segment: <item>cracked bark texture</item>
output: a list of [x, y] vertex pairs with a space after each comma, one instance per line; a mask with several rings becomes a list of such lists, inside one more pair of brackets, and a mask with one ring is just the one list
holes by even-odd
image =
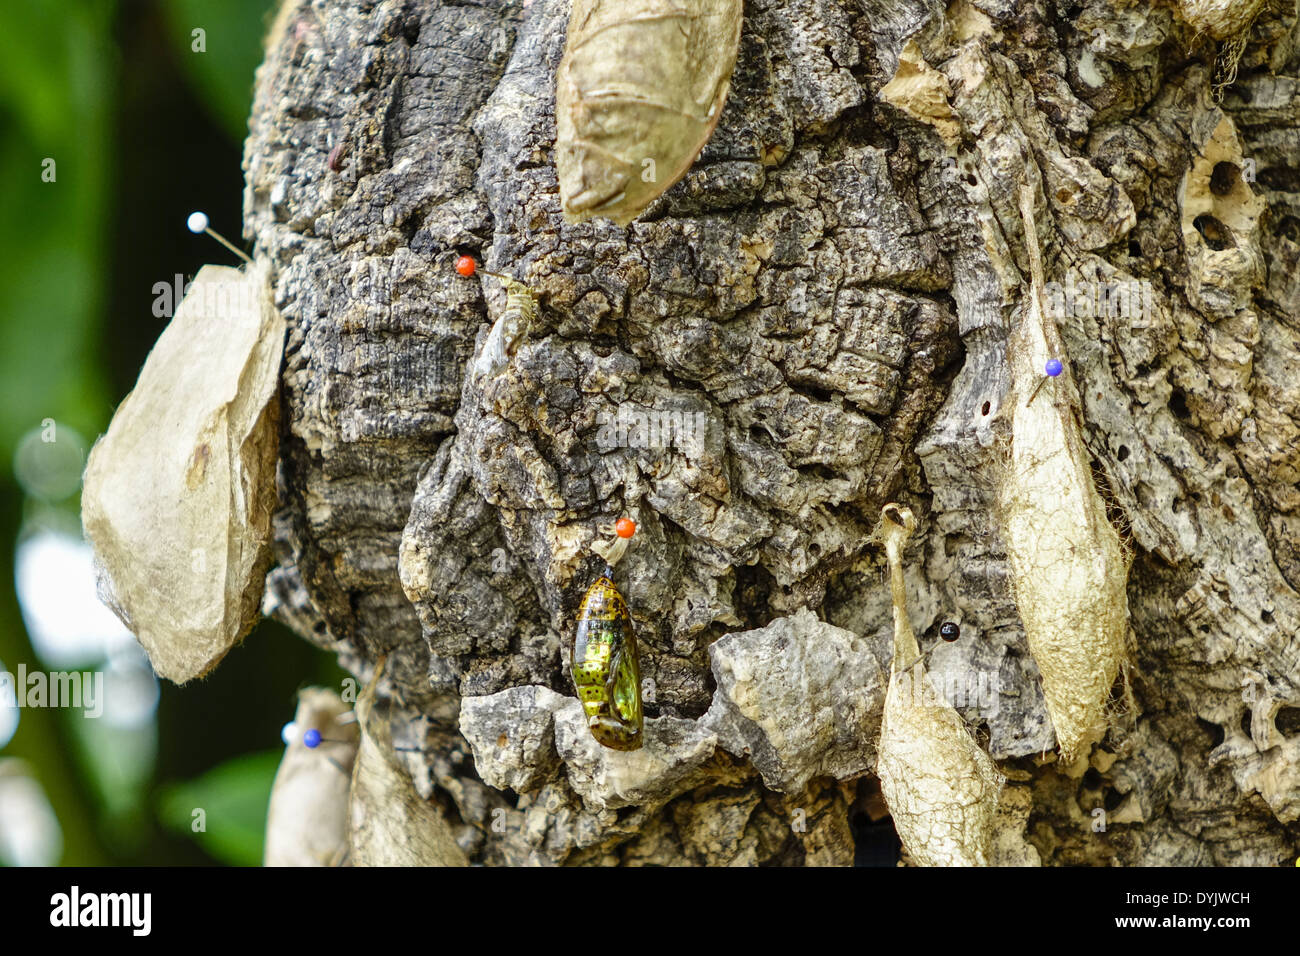
[[[1236, 84], [1217, 107], [1209, 93], [1220, 43], [1183, 22], [1176, 7], [1098, 2], [748, 0], [733, 89], [715, 134], [691, 172], [629, 227], [562, 222], [553, 161], [555, 72], [563, 50], [568, 3], [287, 0], [269, 38], [246, 149], [246, 230], [266, 259], [288, 328], [276, 558], [263, 606], [369, 682], [384, 715], [385, 751], [456, 844], [440, 859], [495, 864], [848, 864], [857, 825], [884, 816], [873, 771], [892, 629], [881, 553], [866, 540], [883, 503], [897, 499], [918, 515], [907, 574], [911, 615], [932, 675], [1006, 775], [992, 862], [1024, 864], [1273, 864], [1291, 861], [1300, 846], [1300, 40], [1294, 2], [1267, 4], [1252, 26]], [[1031, 184], [1048, 283], [1150, 282], [1150, 313], [1137, 317], [1074, 306], [1059, 318], [1096, 479], [1135, 557], [1128, 584], [1132, 694], [1101, 746], [1063, 767], [1007, 579], [1007, 558], [991, 511], [1002, 461], [997, 444], [1010, 324], [1028, 289], [1028, 257], [1015, 196]], [[617, 577], [637, 626], [646, 683], [647, 746], [632, 755], [601, 750], [584, 729], [561, 649], [597, 561], [588, 550], [602, 524], [626, 513], [640, 528]], [[530, 285], [542, 308], [502, 375], [476, 382], [465, 370], [506, 301], [496, 279], [458, 277], [450, 265], [463, 252]], [[702, 423], [687, 442], [650, 423]], [[943, 620], [961, 624], [958, 643], [937, 639]]]

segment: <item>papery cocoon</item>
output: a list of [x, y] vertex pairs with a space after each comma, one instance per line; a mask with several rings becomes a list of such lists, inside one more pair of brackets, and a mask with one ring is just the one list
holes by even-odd
[[557, 73], [555, 158], [563, 213], [569, 222], [602, 216], [624, 226], [685, 174], [713, 133], [725, 103], [738, 51], [743, 13], [742, 0], [694, 0], [686, 4], [671, 0], [574, 0], [567, 30], [566, 49]]
[[1056, 324], [1043, 312], [1041, 267], [1033, 224], [1033, 193], [1026, 187], [1020, 199], [1035, 276], [1029, 306], [1024, 310], [1007, 349], [1012, 393], [1001, 414], [1010, 416], [1010, 445], [997, 503], [1015, 599], [1031, 651], [1041, 674], [1044, 694], [1062, 755], [1067, 761], [1106, 733], [1109, 696], [1124, 660], [1127, 619], [1126, 583], [1129, 559], [1095, 486], [1078, 418], [1079, 401], [1068, 371], [1033, 393], [1042, 381], [1047, 358], [1064, 355]]
[[903, 846], [914, 861], [921, 866], [986, 866], [998, 802], [1004, 779], [989, 756], [976, 744], [956, 710], [936, 691], [929, 678], [908, 618], [902, 566], [902, 548], [916, 526], [911, 511], [892, 504], [885, 506], [877, 535], [883, 538], [889, 562], [894, 616], [894, 653], [882, 717], [877, 766], [881, 789]]
[[[267, 818], [264, 860], [265, 866], [337, 866], [346, 856], [350, 782], [360, 736], [356, 721], [340, 721], [351, 709], [330, 689], [308, 687], [299, 692], [299, 701], [294, 720], [298, 733], [286, 749], [273, 784]], [[302, 738], [307, 730], [318, 730], [323, 740], [314, 748], [307, 747]]]
[[1219, 41], [1240, 33], [1250, 27], [1263, 5], [1263, 0], [1179, 0], [1178, 5], [1184, 19], [1198, 31], [1207, 33]]
[[376, 699], [375, 690], [382, 677], [382, 662], [374, 679], [357, 700], [356, 712], [362, 733], [350, 791], [348, 829], [349, 863], [354, 866], [465, 866], [469, 863], [439, 805], [421, 796], [407, 770], [400, 763], [392, 738], [390, 699]]
[[180, 684], [209, 671], [257, 620], [270, 559], [271, 516], [276, 504], [275, 473], [278, 444], [278, 389], [285, 325], [272, 303], [265, 267], [254, 265], [245, 270], [209, 265], [201, 270], [145, 362], [136, 385], [119, 406], [106, 433], [92, 449], [84, 476], [82, 524], [94, 549], [100, 595], [143, 645], [157, 674]]

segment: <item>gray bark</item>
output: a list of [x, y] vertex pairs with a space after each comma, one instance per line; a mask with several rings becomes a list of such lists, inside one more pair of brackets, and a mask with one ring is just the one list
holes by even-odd
[[[732, 91], [716, 133], [689, 174], [629, 227], [561, 221], [553, 162], [554, 86], [569, 5], [559, 0], [461, 5], [422, 0], [288, 0], [267, 44], [246, 151], [246, 230], [272, 263], [276, 300], [288, 323], [277, 547], [266, 607], [371, 682], [391, 758], [435, 817], [440, 859], [500, 864], [849, 864], [855, 855], [850, 819], [884, 815], [873, 768], [892, 630], [882, 554], [866, 540], [884, 502], [905, 502], [921, 522], [908, 556], [911, 617], [934, 676], [1006, 775], [994, 861], [1057, 864], [1281, 864], [1300, 848], [1300, 155], [1300, 35], [1294, 3], [1264, 7], [1221, 108], [1210, 95], [1219, 43], [1166, 8], [1101, 3], [749, 0]], [[994, 510], [1008, 333], [1028, 286], [1028, 258], [1015, 196], [1030, 183], [1049, 281], [1151, 282], [1150, 316], [1068, 314], [1058, 319], [1098, 482], [1134, 556], [1128, 587], [1132, 663], [1109, 736], [1082, 761], [1062, 767], [1012, 593]], [[617, 578], [638, 627], [642, 675], [654, 681], [643, 751], [603, 751], [586, 732], [560, 650], [598, 560], [587, 551], [602, 524], [627, 513], [640, 527]], [[505, 304], [499, 282], [453, 272], [459, 252], [528, 283], [542, 307], [503, 374], [477, 382], [465, 369]], [[600, 429], [620, 412], [701, 414], [700, 441], [605, 441]], [[947, 119], [883, 93], [908, 46], [946, 81]], [[1255, 182], [1195, 186], [1222, 162], [1254, 171]], [[961, 624], [956, 644], [937, 639], [944, 620]]]

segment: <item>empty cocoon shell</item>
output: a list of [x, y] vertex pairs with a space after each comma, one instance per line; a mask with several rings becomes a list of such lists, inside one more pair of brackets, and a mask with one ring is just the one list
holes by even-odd
[[359, 697], [355, 708], [362, 733], [349, 795], [348, 860], [352, 866], [468, 866], [468, 861], [438, 803], [421, 796], [394, 745], [391, 721], [393, 704], [387, 697], [376, 700], [376, 688], [382, 678], [383, 664], [381, 660], [375, 677]]
[[624, 226], [684, 175], [710, 137], [722, 113], [737, 55], [743, 14], [741, 0], [574, 0], [568, 26], [566, 50], [557, 75], [556, 114], [556, 162], [563, 214], [571, 222], [602, 215]]
[[1221, 40], [1248, 30], [1263, 4], [1263, 0], [1179, 0], [1179, 5], [1184, 19], [1198, 31], [1210, 34], [1214, 39]]
[[244, 270], [209, 265], [199, 273], [146, 360], [135, 386], [117, 408], [107, 432], [92, 449], [86, 468], [82, 500], [82, 523], [95, 555], [100, 596], [141, 641], [157, 674], [180, 684], [206, 673], [247, 633], [259, 615], [265, 575], [270, 562], [271, 515], [276, 505], [275, 472], [278, 444], [278, 389], [285, 325], [272, 303], [265, 266], [253, 265]]
[[[359, 741], [358, 723], [339, 721], [350, 709], [333, 690], [310, 687], [301, 690], [294, 721], [300, 733], [288, 744], [274, 780], [268, 809], [264, 860], [265, 866], [337, 866], [345, 857], [348, 844], [348, 812], [351, 775]], [[314, 749], [302, 742], [304, 732], [315, 729], [323, 739]]]
[[928, 675], [908, 617], [902, 562], [902, 549], [915, 528], [915, 519], [909, 509], [886, 504], [877, 534], [884, 542], [889, 563], [894, 619], [893, 663], [882, 716], [877, 766], [882, 791], [899, 836], [912, 859], [921, 866], [986, 866], [998, 803], [1004, 779], [989, 756], [975, 742], [957, 711], [936, 691]]
[[1041, 269], [1032, 218], [1033, 200], [1031, 191], [1022, 193], [1021, 209], [1025, 222], [1034, 278], [1030, 301], [1009, 341], [1010, 397], [1010, 448], [996, 503], [1007, 553], [1014, 595], [1030, 649], [1041, 673], [1043, 690], [1062, 755], [1067, 761], [1106, 733], [1108, 698], [1123, 663], [1127, 621], [1126, 581], [1129, 561], [1095, 486], [1076, 411], [1079, 401], [1068, 373], [1051, 380], [1031, 402], [1047, 358], [1062, 354], [1062, 343], [1054, 322], [1043, 313]]

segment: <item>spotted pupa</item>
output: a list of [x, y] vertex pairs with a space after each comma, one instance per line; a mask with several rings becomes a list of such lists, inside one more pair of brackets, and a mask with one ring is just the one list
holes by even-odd
[[604, 747], [621, 751], [639, 750], [643, 743], [643, 723], [638, 652], [634, 628], [625, 602], [613, 581], [613, 566], [622, 557], [636, 524], [626, 517], [618, 522], [618, 540], [604, 550], [606, 566], [595, 582], [590, 585], [580, 606], [570, 650], [572, 678], [593, 738]]

